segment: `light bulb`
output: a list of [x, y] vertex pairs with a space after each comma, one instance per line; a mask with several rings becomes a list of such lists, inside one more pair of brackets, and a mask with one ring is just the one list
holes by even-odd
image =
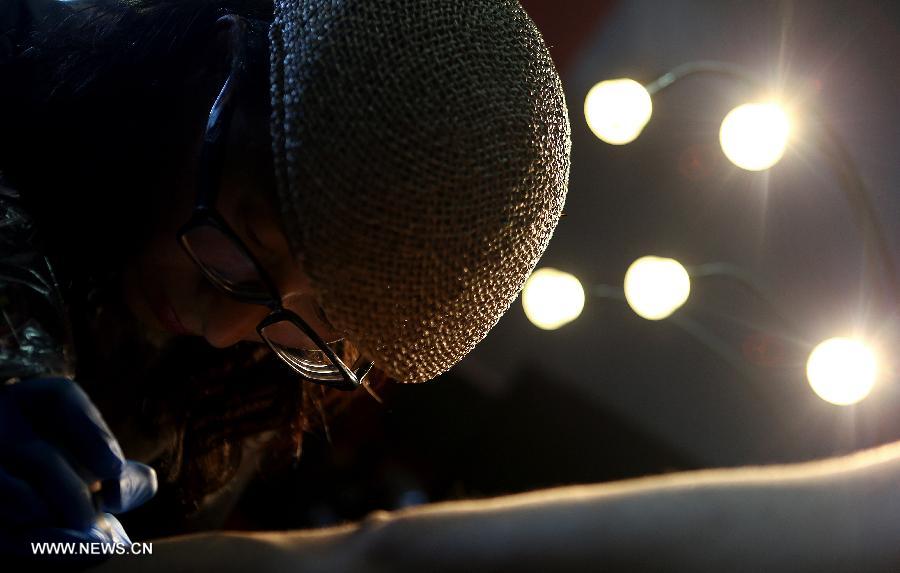
[[821, 399], [836, 405], [852, 405], [864, 399], [871, 391], [876, 381], [878, 369], [877, 360], [873, 351], [859, 340], [839, 337], [826, 340], [815, 347], [811, 353], [807, 362], [807, 376], [810, 386]]
[[610, 144], [620, 145], [629, 143], [638, 137], [651, 117], [652, 111], [652, 103], [650, 95], [640, 83], [630, 79], [614, 79], [600, 82], [592, 87], [585, 98], [584, 111], [587, 123], [592, 132], [600, 139]]
[[634, 261], [625, 274], [624, 288], [627, 304], [640, 316], [649, 320], [658, 320], [666, 318], [686, 302], [690, 292], [690, 278], [685, 268], [675, 259], [652, 256], [645, 256]]
[[534, 271], [525, 284], [522, 294], [522, 303], [526, 316], [535, 326], [547, 330], [556, 329], [576, 319], [582, 312], [585, 301], [585, 296], [583, 288], [579, 280], [571, 274], [547, 267]]
[[720, 130], [720, 144], [725, 155], [732, 163], [745, 170], [758, 171], [770, 168], [780, 160], [786, 148], [791, 128], [789, 118], [783, 109], [775, 103], [747, 103], [739, 106], [730, 111], [722, 122]]

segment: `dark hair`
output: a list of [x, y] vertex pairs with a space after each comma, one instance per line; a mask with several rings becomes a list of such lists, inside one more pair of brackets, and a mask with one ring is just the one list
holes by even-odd
[[98, 263], [103, 267], [122, 259], [147, 235], [150, 216], [166, 205], [168, 182], [202, 132], [205, 116], [215, 95], [210, 77], [227, 73], [208, 54], [216, 20], [225, 13], [236, 13], [252, 22], [248, 34], [248, 62], [243, 102], [268, 110], [267, 26], [273, 10], [268, 0], [95, 0], [70, 2], [47, 2], [47, 12], [34, 15], [19, 37], [15, 57], [1, 70], [4, 87], [0, 92], [0, 117], [5, 130], [0, 141], [0, 170], [13, 186], [22, 190], [34, 213], [47, 231], [70, 237], [48, 248], [67, 248], [58, 254], [61, 260], [77, 259], [82, 266], [93, 261], [78, 255], [101, 245], [108, 256]]
[[[274, 429], [280, 445], [298, 452], [302, 433], [326, 422], [324, 404], [343, 402], [352, 396], [305, 391], [295, 375], [277, 367], [251, 344], [217, 351], [198, 339], [181, 339], [161, 351], [142, 341], [120, 298], [116, 279], [124, 261], [149, 231], [155, 211], [166, 206], [165, 183], [199, 137], [218, 84], [209, 78], [227, 75], [227, 69], [209, 60], [208, 48], [218, 17], [230, 13], [247, 19], [247, 61], [240, 103], [268, 117], [268, 24], [273, 10], [269, 0], [95, 0], [46, 3], [53, 8], [20, 28], [14, 59], [0, 63], [0, 118], [5, 129], [0, 139], [0, 171], [31, 207], [49, 254], [62, 266], [76, 341], [79, 379], [109, 419], [113, 430], [168, 432], [173, 436], [158, 468], [162, 484], [160, 512], [171, 522], [172, 505], [186, 515], [198, 507], [201, 499], [228, 482], [241, 462], [241, 438]], [[123, 405], [139, 410], [139, 415], [116, 418]]]

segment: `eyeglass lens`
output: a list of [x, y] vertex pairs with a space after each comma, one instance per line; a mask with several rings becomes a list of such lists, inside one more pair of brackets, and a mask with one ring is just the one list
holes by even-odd
[[[263, 335], [270, 347], [279, 357], [296, 371], [313, 379], [325, 381], [337, 381], [343, 378], [341, 372], [321, 350], [311, 350], [286, 346], [268, 337], [268, 328], [263, 329]], [[328, 344], [344, 362], [352, 367], [359, 361], [359, 354], [352, 345], [342, 340]]]
[[272, 297], [265, 282], [260, 275], [256, 266], [244, 250], [237, 245], [223, 232], [213, 226], [204, 225], [195, 227], [187, 232], [183, 239], [190, 252], [207, 273], [221, 288], [241, 298], [253, 300], [264, 300]]
[[[183, 237], [185, 244], [199, 264], [219, 287], [239, 298], [256, 302], [264, 302], [272, 298], [266, 282], [260, 274], [255, 263], [235, 241], [219, 229], [209, 224], [190, 229]], [[273, 344], [273, 349], [289, 363], [295, 359], [301, 359], [314, 369], [317, 362], [332, 368], [328, 359], [318, 348], [317, 344], [306, 335], [298, 326], [289, 321], [279, 321], [264, 328], [264, 336]], [[327, 322], [314, 298], [308, 295], [288, 295], [281, 301], [283, 308], [290, 310], [301, 318], [327, 343], [331, 345], [342, 341], [343, 336]]]

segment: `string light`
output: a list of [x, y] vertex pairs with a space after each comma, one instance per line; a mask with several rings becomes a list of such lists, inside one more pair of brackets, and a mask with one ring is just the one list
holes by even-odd
[[583, 309], [585, 300], [585, 293], [579, 280], [574, 275], [548, 267], [534, 271], [526, 282], [522, 294], [522, 305], [527, 318], [537, 327], [547, 330], [555, 330], [579, 317]]
[[788, 116], [782, 108], [774, 103], [751, 103], [740, 105], [729, 112], [722, 122], [719, 137], [722, 149], [727, 158], [740, 168], [751, 171], [759, 171], [768, 169], [777, 163], [783, 155], [786, 148], [791, 128]]
[[652, 112], [652, 102], [649, 92], [639, 83], [630, 79], [614, 79], [600, 82], [592, 87], [585, 98], [584, 111], [587, 123], [592, 132], [600, 139], [609, 144], [618, 145], [630, 143], [638, 137], [650, 119]]
[[866, 397], [871, 391], [877, 379], [878, 367], [874, 352], [860, 340], [839, 337], [829, 339], [816, 346], [810, 355], [807, 364], [807, 376], [810, 386], [821, 399], [836, 405], [849, 405], [857, 403]]
[[626, 272], [624, 282], [624, 290], [627, 303], [639, 316], [649, 320], [660, 320], [669, 316], [686, 302], [690, 293], [690, 278], [684, 266], [674, 259], [651, 256], [645, 256], [634, 261]]
[[[602, 81], [593, 86], [584, 99], [584, 112], [588, 126], [598, 138], [610, 144], [621, 145], [636, 140], [652, 116], [652, 98], [689, 76], [708, 76], [730, 78], [743, 84], [759, 94], [772, 88], [747, 69], [729, 62], [695, 61], [676, 66], [644, 85], [626, 78]], [[742, 104], [731, 110], [722, 121], [719, 132], [720, 145], [726, 158], [740, 168], [749, 171], [765, 171], [781, 161], [791, 139], [796, 136], [792, 119], [783, 107], [771, 100]], [[825, 116], [813, 106], [807, 105], [804, 111], [805, 121], [818, 126], [813, 142], [823, 155], [852, 206], [861, 217], [864, 242], [868, 250], [878, 253], [887, 292], [900, 293], [893, 253], [880, 226], [876, 211], [848, 150]], [[846, 338], [835, 338], [823, 342], [812, 351], [807, 362], [807, 377], [813, 390], [826, 401], [842, 405], [857, 403], [868, 395], [876, 382], [879, 367], [874, 353], [860, 341]], [[632, 264], [625, 276], [625, 297], [629, 305], [638, 315], [650, 320], [658, 320], [668, 317], [685, 303], [690, 295], [690, 275], [677, 261], [656, 257], [643, 257]], [[614, 287], [594, 288], [591, 293], [622, 294]], [[746, 281], [752, 289], [765, 295], [766, 290], [759, 290], [754, 280]]]

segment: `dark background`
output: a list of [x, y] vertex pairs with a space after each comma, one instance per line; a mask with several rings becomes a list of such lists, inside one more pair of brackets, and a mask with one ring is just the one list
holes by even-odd
[[[900, 403], [893, 349], [897, 339], [896, 292], [877, 298], [862, 276], [862, 244], [845, 199], [814, 141], [815, 126], [801, 116], [804, 104], [818, 105], [846, 144], [870, 192], [894, 252], [899, 245], [900, 116], [900, 7], [892, 2], [819, 0], [799, 2], [651, 0], [608, 1], [532, 0], [523, 3], [542, 30], [558, 64], [567, 93], [573, 134], [572, 170], [565, 217], [539, 266], [553, 266], [577, 275], [585, 285], [620, 284], [628, 265], [641, 255], [673, 256], [688, 265], [724, 260], [742, 266], [769, 286], [799, 332], [789, 337], [768, 306], [727, 280], [695, 280], [690, 302], [678, 313], [707, 329], [737, 361], [736, 366], [670, 321], [651, 322], [638, 318], [621, 302], [589, 298], [581, 318], [557, 331], [546, 332], [529, 325], [518, 300], [483, 343], [455, 369], [430, 384], [392, 389], [387, 408], [365, 401], [332, 422], [329, 435], [309, 436], [299, 468], [269, 474], [252, 487], [230, 525], [238, 527], [306, 527], [356, 518], [375, 508], [388, 509], [441, 499], [484, 496], [571, 483], [598, 482], [676, 470], [806, 460], [900, 439]], [[741, 84], [717, 78], [690, 78], [655, 97], [653, 119], [638, 140], [621, 148], [603, 144], [588, 131], [582, 112], [584, 95], [599, 80], [628, 76], [646, 83], [673, 66], [693, 60], [721, 60], [741, 64], [778, 88], [801, 111], [795, 136], [783, 160], [767, 173], [747, 173], [729, 164], [718, 147], [718, 127], [727, 110], [753, 96]], [[808, 351], [821, 340], [850, 333], [863, 333], [878, 345], [884, 373], [872, 394], [857, 406], [837, 407], [820, 400], [810, 389], [803, 374]]]

